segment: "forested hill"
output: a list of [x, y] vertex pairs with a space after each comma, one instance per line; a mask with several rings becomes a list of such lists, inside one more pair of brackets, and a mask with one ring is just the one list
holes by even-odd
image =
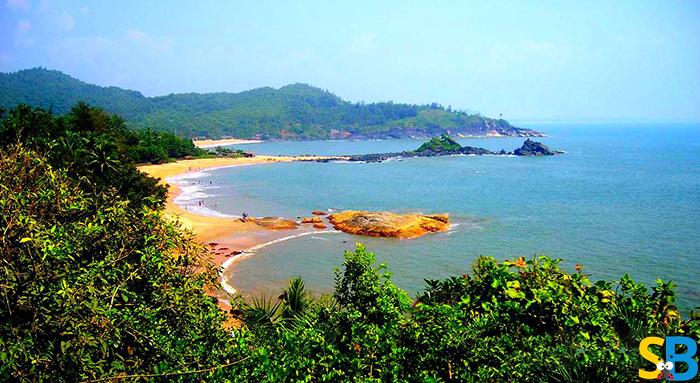
[[36, 68], [10, 73], [0, 73], [0, 107], [9, 109], [21, 103], [50, 109], [57, 114], [65, 114], [76, 102], [83, 101], [124, 117], [130, 127], [139, 128], [149, 127], [156, 130], [167, 131], [188, 137], [205, 137], [214, 138], [227, 137], [273, 139], [328, 139], [349, 138], [360, 139], [383, 138], [431, 137], [445, 133], [453, 135], [473, 135], [540, 136], [539, 132], [515, 127], [501, 119], [492, 119], [447, 108], [437, 104], [417, 105], [387, 102], [375, 103], [351, 103], [327, 91], [304, 84], [293, 84], [276, 89], [267, 87], [236, 93], [187, 93], [156, 97], [146, 97], [139, 92], [115, 87], [101, 87], [83, 82], [59, 71]]

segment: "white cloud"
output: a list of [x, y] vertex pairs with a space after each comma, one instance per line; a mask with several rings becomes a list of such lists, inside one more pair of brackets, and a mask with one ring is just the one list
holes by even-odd
[[54, 21], [58, 28], [65, 31], [69, 31], [73, 29], [75, 25], [75, 21], [73, 17], [66, 11], [58, 14], [54, 17]]
[[526, 40], [519, 43], [507, 45], [497, 45], [492, 47], [488, 53], [488, 58], [487, 62], [489, 66], [507, 66], [511, 65], [526, 66], [534, 66], [538, 68], [545, 69], [545, 64], [559, 65], [563, 65], [570, 61], [573, 53], [571, 48], [546, 42]]
[[128, 29], [125, 34], [125, 39], [133, 44], [145, 49], [157, 52], [163, 52], [168, 50], [173, 46], [172, 38], [165, 36], [152, 36], [146, 33], [136, 29]]
[[81, 13], [85, 15], [89, 14], [91, 11], [92, 10], [88, 7], [81, 7], [80, 10]]
[[15, 9], [20, 9], [25, 10], [29, 8], [29, 2], [26, 0], [6, 0], [6, 5], [8, 8]]
[[135, 29], [130, 29], [126, 31], [125, 35], [128, 40], [135, 41], [143, 41], [147, 39], [148, 38], [146, 34], [139, 30]]
[[0, 66], [3, 66], [11, 61], [9, 60], [11, 59], [9, 54], [2, 52], [0, 52]]
[[15, 42], [16, 46], [23, 47], [28, 47], [34, 44], [34, 40], [32, 38], [28, 37], [27, 33], [32, 29], [32, 24], [30, 20], [24, 19], [17, 22], [15, 26]]
[[366, 32], [356, 37], [347, 48], [347, 52], [352, 53], [365, 53], [370, 52], [376, 48], [376, 42], [377, 38], [376, 34], [370, 32]]
[[29, 31], [32, 27], [31, 21], [26, 19], [25, 19], [18, 21], [15, 28], [15, 32], [16, 32], [18, 36], [24, 34]]
[[316, 53], [312, 50], [308, 49], [303, 49], [299, 50], [294, 50], [290, 51], [274, 60], [273, 63], [278, 69], [284, 70], [288, 70], [294, 68], [300, 68], [304, 64], [312, 60], [316, 57]]
[[48, 49], [49, 58], [55, 63], [73, 65], [79, 64], [88, 65], [93, 65], [106, 59], [119, 50], [120, 46], [118, 41], [100, 37], [70, 37], [62, 40], [59, 44], [51, 45]]
[[169, 50], [173, 46], [171, 37], [154, 37], [136, 29], [129, 29], [120, 38], [90, 37], [66, 37], [58, 44], [49, 47], [48, 54], [55, 66], [60, 67], [64, 64], [72, 66], [84, 65], [89, 66], [99, 66], [111, 63], [124, 57], [136, 55], [140, 57], [158, 56]]

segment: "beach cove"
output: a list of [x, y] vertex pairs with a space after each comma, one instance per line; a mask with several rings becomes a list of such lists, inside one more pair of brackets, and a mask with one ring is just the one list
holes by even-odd
[[[253, 254], [261, 248], [290, 239], [324, 233], [338, 233], [334, 230], [319, 230], [309, 225], [297, 225], [291, 229], [277, 223], [291, 222], [280, 217], [278, 222], [271, 216], [257, 221], [237, 216], [222, 214], [197, 204], [198, 209], [190, 210], [187, 204], [178, 203], [183, 194], [183, 186], [190, 184], [195, 185], [208, 175], [205, 171], [224, 168], [267, 164], [322, 160], [327, 157], [319, 156], [263, 156], [252, 157], [188, 159], [162, 164], [146, 165], [140, 166], [139, 170], [155, 178], [168, 185], [168, 195], [164, 209], [166, 216], [175, 219], [186, 229], [192, 232], [196, 240], [207, 247], [215, 265], [220, 267], [221, 285], [222, 291], [211, 292], [220, 299], [220, 307], [228, 308], [228, 298], [237, 291], [227, 280], [231, 278], [227, 273], [231, 265]], [[198, 196], [194, 191], [193, 196]]]
[[411, 213], [407, 214], [398, 214], [387, 212], [349, 211], [330, 213], [325, 210], [310, 211], [307, 217], [298, 216], [294, 219], [275, 216], [253, 217], [242, 211], [240, 215], [221, 213], [215, 201], [212, 209], [204, 201], [212, 196], [205, 191], [218, 187], [213, 185], [215, 177], [207, 171], [236, 167], [301, 161], [310, 162], [343, 161], [345, 157], [309, 156], [274, 156], [264, 155], [252, 157], [225, 157], [181, 160], [170, 163], [140, 166], [140, 170], [168, 185], [168, 194], [164, 210], [166, 215], [176, 220], [186, 229], [192, 232], [198, 242], [207, 247], [215, 265], [220, 267], [220, 283], [222, 291], [215, 291], [211, 294], [222, 299], [224, 307], [228, 307], [228, 298], [238, 292], [230, 283], [232, 265], [264, 248], [284, 241], [312, 235], [344, 233], [373, 237], [415, 238], [430, 233], [449, 231], [450, 226], [448, 213], [427, 215]]

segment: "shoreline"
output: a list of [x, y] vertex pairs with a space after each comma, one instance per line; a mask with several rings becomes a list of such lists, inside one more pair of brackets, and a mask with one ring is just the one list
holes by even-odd
[[223, 290], [227, 293], [232, 295], [237, 293], [237, 289], [227, 282], [224, 274], [231, 266], [246, 258], [255, 254], [259, 250], [263, 248], [277, 243], [310, 235], [331, 234], [342, 233], [341, 231], [335, 230], [320, 230], [318, 231], [308, 231], [275, 239], [257, 244], [243, 251], [239, 254], [232, 256], [224, 261], [220, 266], [221, 268], [221, 279], [220, 283]]
[[301, 224], [297, 229], [279, 230], [265, 228], [251, 221], [243, 221], [238, 217], [221, 214], [209, 215], [187, 210], [177, 203], [176, 199], [182, 194], [182, 188], [177, 183], [178, 178], [187, 179], [186, 176], [207, 170], [241, 166], [250, 166], [264, 164], [325, 159], [321, 156], [270, 156], [262, 155], [248, 158], [213, 158], [182, 160], [163, 164], [139, 166], [139, 170], [168, 185], [168, 194], [164, 208], [165, 215], [176, 220], [186, 229], [192, 232], [196, 241], [207, 247], [215, 266], [219, 267], [220, 290], [213, 294], [227, 306], [227, 295], [236, 294], [236, 289], [226, 280], [231, 278], [225, 273], [231, 266], [253, 254], [258, 250], [267, 246], [287, 240], [313, 234], [337, 233], [334, 229], [319, 231]]
[[263, 140], [245, 139], [230, 138], [228, 139], [212, 139], [196, 140], [192, 140], [196, 147], [203, 148], [213, 148], [221, 146], [235, 145], [242, 144], [255, 144], [264, 142]]

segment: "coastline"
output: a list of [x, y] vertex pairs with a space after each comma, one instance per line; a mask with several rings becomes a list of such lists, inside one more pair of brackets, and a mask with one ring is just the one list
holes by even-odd
[[234, 145], [243, 144], [255, 144], [265, 142], [261, 140], [245, 139], [228, 138], [230, 139], [214, 139], [196, 140], [192, 140], [196, 147], [203, 148], [212, 148], [220, 146]]
[[222, 306], [226, 309], [228, 296], [236, 293], [236, 289], [226, 280], [230, 278], [228, 271], [232, 265], [249, 256], [259, 249], [285, 240], [313, 234], [335, 233], [335, 230], [318, 231], [309, 226], [301, 225], [297, 229], [277, 230], [263, 227], [252, 221], [242, 221], [240, 217], [220, 215], [207, 215], [186, 210], [175, 201], [182, 193], [181, 186], [177, 184], [178, 178], [207, 170], [230, 167], [311, 160], [321, 160], [326, 157], [314, 156], [266, 156], [262, 155], [248, 158], [213, 158], [182, 160], [163, 164], [139, 166], [139, 170], [167, 184], [169, 188], [164, 210], [166, 216], [178, 220], [183, 227], [193, 233], [195, 240], [208, 248], [214, 264], [220, 268], [220, 290], [211, 293], [224, 301]]

